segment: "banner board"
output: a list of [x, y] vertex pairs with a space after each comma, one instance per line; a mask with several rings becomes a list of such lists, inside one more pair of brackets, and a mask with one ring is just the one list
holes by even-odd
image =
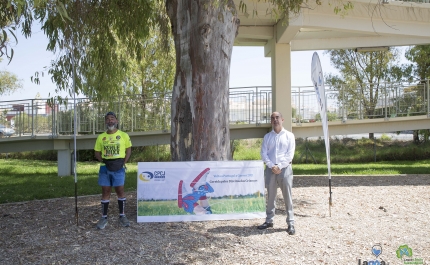
[[139, 162], [137, 176], [137, 222], [169, 222], [242, 219], [265, 218], [264, 175], [264, 165], [262, 161], [187, 161], [185, 162]]

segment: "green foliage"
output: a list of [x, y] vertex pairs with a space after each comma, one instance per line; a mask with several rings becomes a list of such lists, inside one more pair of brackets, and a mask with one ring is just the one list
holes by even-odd
[[[430, 142], [426, 141], [418, 145], [411, 141], [402, 141], [392, 140], [387, 136], [382, 135], [381, 139], [372, 140], [367, 138], [357, 139], [346, 138], [342, 139], [336, 138], [331, 138], [330, 143], [331, 159], [331, 163], [363, 163], [374, 162], [376, 153], [376, 161], [414, 161], [430, 159]], [[317, 164], [326, 164], [326, 151], [324, 139], [320, 138], [316, 140], [307, 140], [300, 138], [296, 138], [296, 149], [293, 164], [314, 163], [313, 158]], [[234, 160], [261, 160], [260, 152], [262, 139], [250, 139], [246, 140], [240, 140], [239, 144], [234, 155]]]
[[[10, 0], [0, 2], [1, 27], [3, 32], [3, 37], [0, 47], [3, 54], [7, 54], [7, 34], [14, 36], [18, 24], [27, 38], [31, 35], [31, 26], [34, 21], [39, 21], [49, 41], [47, 49], [58, 54], [57, 58], [52, 64], [48, 71], [56, 85], [58, 91], [76, 92], [100, 100], [109, 100], [123, 94], [123, 88], [131, 94], [136, 94], [136, 88], [142, 95], [143, 101], [149, 93], [169, 91], [172, 87], [174, 66], [174, 54], [170, 32], [170, 25], [165, 6], [166, 2], [162, 0], [148, 1], [133, 0], [127, 1], [80, 1], [64, 0], [60, 1], [40, 0]], [[271, 15], [276, 20], [288, 17], [289, 13], [298, 13], [307, 1], [301, 0], [264, 0], [270, 7], [266, 13]], [[338, 13], [349, 10], [353, 7], [350, 1], [334, 3], [334, 12]], [[236, 8], [227, 0], [218, 0], [202, 9], [215, 8], [219, 5], [224, 5], [233, 10]], [[240, 1], [238, 6], [239, 10], [246, 14], [248, 9], [244, 2]], [[38, 72], [36, 72], [33, 81], [39, 83]], [[321, 1], [315, 0], [316, 5], [320, 5]], [[252, 10], [254, 15], [258, 15], [256, 10]], [[170, 0], [166, 3], [175, 1]]]
[[130, 160], [130, 161], [135, 162], [145, 162], [166, 161], [171, 161], [170, 152], [170, 146], [168, 145], [158, 145], [156, 146], [132, 147], [132, 154]]
[[[358, 140], [349, 138], [339, 139], [335, 138], [330, 140], [330, 149], [331, 163], [365, 163], [377, 161], [412, 161], [430, 159], [430, 145], [427, 143], [417, 145], [410, 141], [406, 142], [402, 141], [389, 141], [386, 136], [381, 139], [372, 140], [367, 138], [358, 139]], [[326, 153], [323, 139], [315, 141], [308, 141], [307, 144], [308, 148], [318, 164], [326, 164]], [[302, 140], [298, 139], [296, 142], [296, 151], [293, 163], [304, 163], [305, 161], [302, 155], [306, 153], [306, 143]], [[311, 163], [312, 161], [308, 156], [308, 162]]]
[[31, 160], [39, 160], [52, 161], [56, 161], [56, 157], [57, 153], [56, 151], [51, 150], [49, 151], [33, 151], [21, 152], [5, 153], [1, 153], [0, 155], [0, 159], [12, 159]]
[[[329, 112], [325, 113], [327, 114], [327, 119], [328, 121], [332, 121], [337, 120], [337, 113], [327, 111]], [[321, 121], [321, 117], [320, 113], [317, 113], [315, 116], [315, 120], [320, 121]]]
[[[21, 82], [15, 74], [5, 71], [0, 71], [0, 96], [3, 95], [7, 95], [12, 93], [21, 88], [22, 88], [22, 84]], [[2, 60], [2, 58], [0, 58], [0, 63]]]
[[354, 113], [361, 105], [364, 109], [365, 118], [373, 118], [375, 114], [375, 109], [379, 99], [383, 95], [384, 91], [385, 80], [390, 77], [393, 79], [394, 77], [399, 78], [398, 69], [393, 66], [398, 57], [398, 50], [391, 47], [388, 51], [366, 52], [356, 52], [353, 50], [330, 50], [326, 52], [330, 55], [330, 59], [333, 66], [340, 71], [341, 76], [334, 75], [330, 74], [325, 77], [326, 84], [339, 91], [337, 95], [339, 102], [344, 102], [344, 106], [348, 106], [348, 113]]
[[0, 1], [0, 26], [1, 30], [0, 39], [0, 57], [6, 56], [10, 62], [13, 58], [14, 52], [10, 45], [10, 36], [17, 42], [18, 41], [14, 32], [17, 30], [17, 26], [21, 26], [23, 32], [25, 36], [29, 36], [31, 26], [32, 16], [31, 17], [32, 11], [31, 12], [32, 6], [25, 1]]
[[[170, 156], [170, 149], [169, 145], [161, 145], [157, 146], [132, 147], [132, 153], [129, 162], [131, 163], [144, 162], [171, 161]], [[57, 151], [51, 150], [45, 150], [41, 151], [30, 151], [24, 152], [6, 153], [0, 153], [0, 158], [16, 159], [39, 160], [53, 161], [57, 161]], [[94, 150], [78, 150], [77, 155], [77, 161], [81, 162], [85, 162], [89, 161], [96, 162], [94, 154]]]
[[[276, 21], [285, 17], [289, 17], [290, 13], [293, 14], [298, 14], [304, 5], [309, 5], [308, 0], [288, 0], [290, 1], [282, 0], [265, 0], [260, 2], [269, 3], [271, 7], [266, 10], [266, 14], [270, 14]], [[346, 15], [353, 7], [352, 2], [348, 1], [335, 1], [328, 4], [333, 7], [333, 12], [342, 16]], [[241, 0], [238, 7], [239, 11], [243, 13], [247, 16], [249, 16], [248, 10], [247, 6], [243, 0]], [[251, 9], [252, 15], [253, 17], [257, 17], [259, 15], [256, 9]], [[320, 0], [315, 0], [315, 4], [318, 5], [322, 4]]]
[[235, 144], [235, 151], [233, 154], [233, 159], [238, 161], [245, 160], [260, 160], [260, 150], [262, 142], [262, 139], [243, 139], [239, 140], [234, 140]]
[[430, 138], [430, 129], [422, 129], [424, 130], [419, 130], [419, 132], [418, 133], [420, 138], [420, 142], [429, 142]]
[[385, 134], [382, 134], [381, 138], [379, 139], [382, 141], [390, 141], [391, 139], [391, 137]]
[[[157, 60], [162, 60], [163, 55], [170, 53], [169, 46], [169, 23], [164, 11], [164, 2], [160, 0], [156, 1], [104, 1], [100, 2], [70, 1], [65, 0], [58, 8], [53, 8], [48, 1], [39, 1], [45, 4], [34, 10], [36, 18], [42, 23], [42, 27], [49, 40], [48, 50], [59, 52], [58, 59], [52, 63], [51, 67], [48, 71], [59, 90], [72, 92], [73, 88], [78, 92], [99, 100], [109, 100], [123, 94], [123, 86], [132, 87], [134, 79], [141, 79], [146, 73], [132, 71], [148, 55], [146, 50], [151, 39], [161, 40], [157, 42], [159, 54]], [[147, 77], [139, 81], [137, 86], [141, 87]], [[66, 20], [66, 15], [70, 18]]]
[[420, 80], [429, 79], [430, 77], [430, 45], [418, 45], [410, 48], [406, 51], [405, 56], [408, 60], [414, 63], [411, 67], [412, 69], [412, 74], [413, 74], [415, 78], [419, 78]]

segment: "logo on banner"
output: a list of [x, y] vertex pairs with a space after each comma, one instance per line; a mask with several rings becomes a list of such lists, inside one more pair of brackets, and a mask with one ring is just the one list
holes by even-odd
[[362, 261], [361, 259], [358, 259], [358, 265], [386, 265], [390, 264], [381, 259], [381, 261], [380, 262], [378, 258], [382, 253], [382, 246], [379, 244], [375, 244], [372, 248], [371, 252], [375, 257], [377, 259], [373, 260], [366, 260]]
[[396, 250], [396, 254], [397, 258], [402, 259], [404, 264], [424, 264], [424, 260], [421, 258], [412, 258], [413, 252], [411, 248], [406, 245], [402, 245]]
[[143, 172], [139, 174], [139, 178], [141, 181], [148, 182], [152, 179], [153, 179], [153, 174], [150, 172]]
[[165, 171], [153, 171], [155, 172], [144, 171], [139, 174], [139, 179], [144, 182], [159, 181], [165, 181]]

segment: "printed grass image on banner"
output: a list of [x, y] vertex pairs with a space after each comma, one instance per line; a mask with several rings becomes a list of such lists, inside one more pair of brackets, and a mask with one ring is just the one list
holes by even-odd
[[217, 220], [263, 218], [265, 215], [264, 178], [264, 166], [262, 161], [189, 161], [185, 162], [138, 162], [137, 185], [137, 222], [160, 222]]

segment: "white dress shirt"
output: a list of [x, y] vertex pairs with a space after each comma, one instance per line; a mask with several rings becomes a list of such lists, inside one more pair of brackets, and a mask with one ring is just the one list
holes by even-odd
[[283, 128], [278, 134], [273, 130], [264, 136], [261, 151], [261, 156], [263, 161], [267, 167], [272, 168], [275, 164], [281, 169], [288, 167], [291, 163], [293, 159], [295, 150], [295, 137], [293, 133]]

